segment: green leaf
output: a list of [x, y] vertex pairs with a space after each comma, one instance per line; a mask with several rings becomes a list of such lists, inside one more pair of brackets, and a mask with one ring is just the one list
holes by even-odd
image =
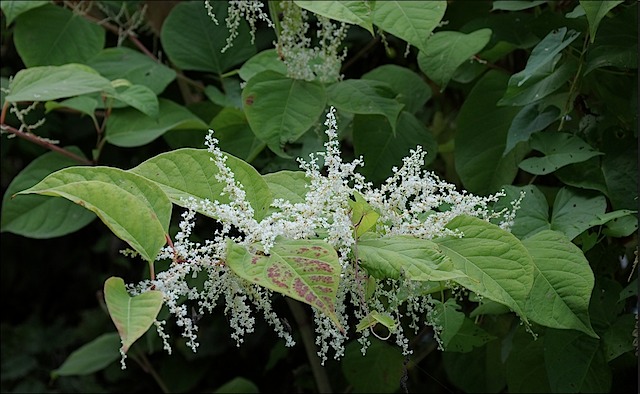
[[[163, 47], [172, 63], [177, 67], [187, 70], [222, 73], [254, 55], [256, 50], [254, 45], [250, 43], [249, 31], [245, 21], [241, 20], [238, 27], [238, 36], [233, 39], [233, 45], [222, 54], [221, 50], [225, 47], [229, 31], [224, 23], [216, 25], [208, 15], [202, 4], [197, 2], [182, 2], [176, 5], [163, 23], [160, 38]], [[227, 18], [227, 2], [211, 2], [217, 19], [222, 22]]]
[[505, 208], [512, 209], [511, 203], [519, 198], [521, 192], [526, 193], [517, 212], [512, 226], [510, 232], [518, 238], [523, 240], [535, 234], [540, 231], [550, 229], [549, 216], [549, 206], [544, 195], [536, 185], [529, 185], [520, 187], [511, 185], [506, 185], [502, 188], [506, 194], [495, 205], [493, 210], [497, 212]]
[[605, 154], [603, 158], [601, 167], [612, 209], [631, 209], [636, 210], [638, 207], [638, 142], [637, 136], [633, 137], [633, 133], [629, 132], [624, 138], [619, 138], [608, 134], [604, 136], [603, 146], [601, 149]]
[[148, 116], [154, 118], [158, 116], [159, 110], [159, 105], [157, 96], [151, 89], [143, 85], [131, 85], [122, 91], [118, 91], [112, 96], [115, 98], [138, 110]]
[[0, 7], [5, 16], [6, 20], [6, 26], [10, 25], [16, 17], [17, 18], [20, 14], [27, 12], [32, 9], [37, 8], [50, 3], [50, 1], [46, 0], [45, 1], [35, 0], [24, 1], [24, 0], [5, 0], [0, 3]]
[[589, 264], [579, 248], [572, 243], [562, 234], [555, 231], [547, 230], [536, 233], [522, 242], [533, 259], [535, 265], [534, 274], [534, 283], [526, 303], [526, 310], [527, 316], [536, 322], [545, 326], [560, 329], [573, 329], [581, 331], [594, 338], [598, 338], [591, 325], [588, 312], [589, 303], [594, 284], [594, 276]]
[[255, 136], [250, 127], [244, 112], [240, 109], [227, 107], [221, 110], [214, 118], [210, 124], [212, 128], [215, 132], [214, 136], [219, 140], [219, 145], [222, 150], [242, 159], [248, 162], [250, 162], [265, 148], [266, 144]]
[[568, 239], [572, 240], [578, 235], [589, 228], [592, 227], [590, 223], [600, 215], [605, 213], [607, 205], [606, 198], [598, 193], [592, 193], [568, 187], [564, 187], [556, 194], [551, 217], [551, 229], [564, 233]]
[[137, 175], [116, 168], [106, 167], [70, 167], [58, 171], [48, 176], [36, 185], [18, 194], [38, 194], [63, 197], [95, 213], [115, 235], [126, 242], [147, 261], [152, 262], [165, 243], [171, 214], [171, 203], [162, 190], [155, 184]]
[[605, 358], [607, 363], [623, 354], [634, 350], [633, 339], [632, 333], [637, 326], [636, 316], [632, 313], [628, 313], [618, 317], [602, 336]]
[[239, 245], [230, 240], [227, 244], [227, 251], [226, 264], [237, 275], [250, 282], [267, 288], [310, 305], [323, 313], [332, 320], [339, 329], [343, 330], [335, 309], [335, 303], [341, 271], [337, 253], [331, 245], [321, 240], [293, 240], [279, 239], [269, 251], [269, 255], [259, 252], [250, 252], [245, 246]]
[[379, 1], [374, 4], [373, 23], [381, 29], [394, 35], [404, 40], [421, 50], [425, 50], [428, 46], [427, 41], [432, 31], [437, 27], [444, 16], [447, 5], [447, 2], [437, 1]]
[[94, 98], [88, 95], [83, 95], [70, 98], [59, 102], [53, 101], [47, 101], [45, 104], [45, 108], [47, 113], [53, 110], [60, 108], [70, 108], [77, 111], [90, 116], [97, 124], [97, 120], [95, 117], [95, 111], [98, 106], [98, 101]]
[[478, 194], [492, 193], [504, 184], [510, 184], [518, 171], [516, 159], [522, 156], [524, 152], [517, 148], [512, 150], [509, 154], [503, 157], [508, 131], [510, 126], [519, 109], [506, 107], [497, 107], [496, 102], [502, 97], [507, 81], [507, 76], [495, 71], [489, 71], [474, 86], [461, 108], [457, 118], [457, 129], [455, 141], [455, 164], [456, 170], [462, 181], [466, 190]]
[[553, 132], [548, 132], [544, 133], [537, 133], [530, 137], [530, 144], [531, 148], [546, 154], [542, 157], [533, 157], [523, 160], [519, 165], [520, 168], [530, 173], [537, 175], [543, 175], [551, 173], [560, 168], [569, 164], [585, 161], [602, 153], [595, 150], [588, 144], [578, 137], [569, 133]]
[[300, 171], [295, 171], [284, 170], [263, 175], [263, 178], [271, 191], [274, 199], [282, 199], [293, 204], [302, 203], [305, 201], [307, 191], [310, 183], [304, 172]]
[[363, 318], [359, 322], [356, 327], [356, 332], [361, 332], [364, 330], [374, 326], [379, 323], [386, 327], [389, 331], [393, 332], [397, 328], [398, 324], [395, 320], [390, 314], [386, 313], [381, 313], [374, 310], [368, 314]]
[[541, 41], [534, 47], [525, 67], [525, 69], [517, 73], [512, 76], [509, 85], [513, 81], [519, 88], [530, 78], [553, 62], [557, 55], [577, 38], [581, 33], [573, 31], [567, 32], [566, 26], [552, 31]]
[[97, 24], [90, 22], [78, 14], [74, 14], [69, 9], [51, 4], [33, 9], [19, 17], [16, 21], [14, 32], [14, 42], [21, 59], [27, 67], [54, 65], [62, 65], [68, 63], [83, 63], [99, 52], [105, 44], [105, 30]]
[[590, 1], [580, 0], [580, 4], [584, 10], [589, 24], [590, 41], [593, 43], [596, 37], [596, 32], [601, 21], [611, 9], [624, 2], [620, 0], [613, 1], [611, 0], [597, 1]]
[[154, 140], [169, 130], [206, 130], [208, 127], [206, 123], [186, 109], [186, 108], [167, 99], [159, 98], [159, 116], [156, 118], [152, 118], [132, 108], [114, 109], [107, 121], [106, 129], [107, 131], [106, 140], [111, 144], [122, 147], [134, 147], [144, 145]]
[[328, 102], [339, 110], [351, 112], [357, 114], [375, 114], [384, 115], [392, 127], [395, 134], [397, 118], [404, 106], [395, 99], [390, 97], [391, 90], [389, 84], [372, 80], [360, 79], [349, 79], [331, 85], [327, 88]]
[[460, 307], [453, 298], [449, 298], [443, 303], [435, 299], [434, 311], [429, 315], [434, 327], [438, 327], [439, 337], [445, 351], [451, 351], [448, 346], [450, 341], [454, 338], [462, 326], [465, 319], [465, 314], [460, 311]]
[[399, 390], [401, 378], [404, 375], [403, 364], [404, 357], [397, 346], [392, 346], [381, 340], [373, 339], [364, 356], [361, 352], [361, 344], [356, 341], [351, 341], [346, 347], [344, 355], [341, 364], [343, 373], [349, 383], [353, 385], [353, 392], [364, 393], [393, 393]]
[[556, 69], [550, 66], [549, 70], [542, 70], [534, 75], [523, 84], [519, 86], [519, 79], [515, 78], [515, 75], [509, 80], [508, 87], [502, 98], [496, 104], [500, 106], [508, 105], [513, 106], [525, 106], [539, 101], [553, 93], [563, 86], [577, 71], [577, 63], [574, 59], [569, 59]]
[[[505, 376], [506, 364], [504, 364], [501, 353], [501, 341], [493, 341], [488, 343], [484, 346], [472, 348], [469, 352], [462, 353], [446, 351], [442, 353], [442, 358], [447, 377], [454, 383], [457, 388], [467, 393], [497, 393], [505, 391]], [[463, 325], [467, 325], [467, 320], [463, 320]]]
[[218, 387], [213, 393], [256, 393], [254, 394], [260, 393], [259, 389], [252, 381], [247, 379], [243, 377], [236, 377]]
[[464, 273], [457, 269], [443, 250], [435, 243], [429, 240], [416, 238], [409, 236], [390, 236], [388, 237], [360, 239], [357, 244], [358, 257], [361, 265], [371, 275], [378, 279], [406, 277], [411, 280], [426, 281], [444, 281], [464, 277]]
[[282, 75], [287, 75], [287, 68], [283, 61], [279, 58], [278, 51], [272, 48], [272, 49], [263, 50], [252, 57], [242, 64], [239, 70], [239, 76], [245, 81], [249, 81], [254, 76], [260, 72], [270, 70]]
[[374, 35], [372, 20], [372, 6], [365, 2], [359, 1], [296, 1], [293, 2], [300, 7], [319, 15], [338, 21], [360, 26]]
[[[217, 200], [222, 204], [230, 202], [228, 195], [222, 193], [227, 184], [219, 181], [215, 178], [219, 173], [218, 168], [212, 160], [212, 154], [205, 149], [184, 148], [161, 154], [147, 160], [129, 171], [144, 177], [156, 183], [174, 204], [181, 206], [186, 206], [186, 199], [193, 198], [200, 200]], [[246, 193], [246, 198], [253, 208], [255, 219], [259, 221], [265, 216], [272, 200], [272, 196], [266, 183], [255, 169], [246, 162], [227, 154], [226, 164], [233, 173], [236, 181], [242, 185]], [[200, 211], [198, 212], [205, 214], [209, 213]]]
[[604, 175], [601, 166], [601, 160], [599, 156], [594, 157], [582, 162], [567, 165], [554, 172], [554, 176], [555, 176], [566, 185], [585, 189], [596, 190], [606, 195], [608, 192]]
[[14, 77], [9, 86], [10, 93], [4, 98], [9, 102], [32, 101], [46, 101], [102, 91], [109, 92], [113, 91], [110, 81], [104, 78], [91, 68], [80, 64], [66, 64], [62, 66], [50, 66], [36, 67], [20, 70]]
[[[20, 172], [10, 183], [3, 197], [2, 205], [1, 230], [37, 239], [52, 238], [68, 234], [78, 230], [95, 219], [95, 215], [79, 206], [65, 199], [58, 199], [36, 195], [20, 195], [13, 197], [15, 193], [35, 185], [51, 173], [63, 168], [79, 164], [77, 162], [56, 152], [48, 152], [35, 159]], [[80, 156], [84, 157], [81, 151], [75, 147], [67, 147], [66, 149]]]
[[543, 4], [547, 3], [547, 0], [535, 0], [531, 1], [513, 0], [494, 0], [493, 5], [491, 11], [501, 10], [508, 11], [518, 11], [522, 10], [536, 7]]
[[447, 224], [447, 228], [460, 231], [465, 235], [461, 238], [449, 237], [434, 240], [438, 245], [444, 254], [450, 258], [455, 268], [466, 274], [452, 279], [470, 290], [482, 296], [508, 306], [526, 322], [528, 321], [525, 311], [527, 298], [533, 284], [533, 275], [534, 267], [533, 262], [527, 250], [515, 236], [497, 226], [477, 218], [464, 215], [460, 215]]
[[360, 237], [375, 225], [380, 215], [371, 207], [360, 193], [354, 192], [355, 201], [350, 199], [348, 201], [351, 211], [351, 220], [356, 232], [356, 238]]
[[123, 79], [130, 81], [133, 85], [144, 85], [151, 89], [156, 95], [161, 93], [176, 77], [176, 72], [163, 64], [155, 61], [142, 53], [126, 47], [116, 47], [112, 48], [106, 48], [101, 51], [95, 56], [88, 60], [86, 64], [93, 68], [106, 78], [110, 80]]
[[291, 79], [272, 71], [263, 71], [248, 81], [242, 93], [243, 108], [251, 128], [258, 138], [266, 142], [275, 153], [283, 155], [282, 146], [287, 143], [295, 141], [317, 122], [325, 107], [326, 101], [326, 94], [324, 88], [320, 83]]
[[438, 148], [437, 141], [430, 130], [412, 114], [406, 111], [401, 111], [396, 127], [398, 131], [395, 136], [391, 126], [386, 119], [378, 115], [356, 115], [353, 120], [354, 148], [356, 156], [362, 156], [366, 164], [360, 171], [366, 178], [374, 182], [381, 182], [393, 174], [392, 168], [402, 166], [402, 160], [419, 144], [427, 153], [425, 160], [425, 166], [431, 163], [436, 159]]
[[102, 370], [117, 360], [121, 357], [119, 350], [121, 343], [118, 333], [113, 332], [104, 334], [79, 348], [70, 354], [60, 367], [50, 372], [53, 378], [60, 376], [87, 375]]
[[550, 125], [560, 117], [560, 109], [551, 105], [542, 110], [538, 104], [531, 104], [522, 108], [518, 114], [514, 118], [508, 131], [506, 147], [503, 156], [510, 152], [515, 147], [517, 143], [524, 141], [528, 141], [532, 134], [543, 130]]
[[129, 296], [122, 278], [114, 277], [110, 277], [105, 281], [104, 288], [104, 295], [106, 304], [110, 315], [119, 333], [122, 345], [122, 351], [125, 353], [129, 350], [130, 346], [148, 330], [156, 319], [163, 303], [163, 296], [162, 292], [155, 290], [151, 290], [133, 297]]
[[398, 102], [405, 105], [405, 108], [408, 112], [415, 113], [420, 110], [431, 97], [432, 93], [431, 89], [427, 83], [415, 72], [407, 68], [392, 64], [384, 64], [362, 75], [362, 79], [367, 79], [387, 83], [396, 95]]
[[533, 336], [522, 328], [519, 328], [514, 336], [512, 348], [505, 363], [506, 375], [508, 387], [510, 393], [550, 393], [549, 380], [546, 369], [545, 354], [545, 337], [533, 338]]
[[482, 50], [487, 44], [491, 37], [491, 30], [485, 28], [467, 34], [456, 31], [438, 31], [428, 38], [427, 45], [424, 51], [420, 51], [418, 55], [418, 64], [421, 70], [432, 80], [440, 86], [440, 91], [443, 91], [458, 67]]
[[[605, 360], [603, 352], [599, 349], [599, 341], [581, 332], [573, 330], [567, 330], [547, 329], [545, 333], [544, 362], [549, 379], [551, 392], [566, 393], [593, 392], [609, 392], [611, 381], [611, 371]], [[599, 382], [604, 387], [598, 387], [593, 391], [582, 387], [591, 380]]]
[[604, 234], [610, 237], [618, 237], [618, 238], [630, 236], [633, 233], [637, 232], [638, 228], [638, 219], [636, 211], [631, 211], [628, 215], [618, 218], [616, 218], [606, 223], [606, 227], [603, 231]]
[[605, 19], [599, 28], [597, 37], [593, 40], [593, 44], [589, 46], [586, 56], [584, 71], [585, 76], [596, 69], [606, 67], [613, 67], [625, 69], [637, 69], [638, 58], [637, 57], [638, 13], [633, 7], [621, 8], [614, 18], [609, 18]]

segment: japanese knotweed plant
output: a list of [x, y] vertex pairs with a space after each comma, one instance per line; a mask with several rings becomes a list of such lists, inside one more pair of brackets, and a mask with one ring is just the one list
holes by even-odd
[[[262, 175], [243, 161], [221, 151], [212, 131], [206, 139], [207, 149], [179, 149], [156, 156], [127, 171], [105, 167], [69, 167], [56, 172], [25, 192], [65, 197], [96, 213], [117, 236], [129, 243], [133, 252], [149, 262], [151, 277], [126, 287], [122, 279], [113, 277], [105, 282], [105, 297], [109, 312], [121, 335], [123, 357], [131, 344], [155, 324], [167, 351], [172, 351], [158, 316], [163, 304], [174, 318], [189, 346], [196, 352], [198, 327], [192, 314], [213, 313], [217, 305], [223, 306], [238, 346], [253, 329], [258, 312], [290, 346], [295, 342], [272, 307], [273, 297], [280, 294], [312, 306], [317, 345], [323, 363], [332, 347], [336, 359], [343, 355], [345, 341], [355, 332], [365, 353], [371, 335], [394, 339], [406, 355], [410, 353], [406, 331], [432, 326], [443, 349], [456, 345], [456, 335], [464, 330], [464, 316], [455, 300], [466, 293], [474, 294], [476, 302], [501, 304], [517, 314], [528, 327], [533, 322], [557, 328], [573, 328], [594, 335], [586, 310], [590, 293], [566, 298], [560, 288], [569, 276], [579, 286], [593, 288], [592, 272], [578, 248], [556, 231], [544, 231], [522, 242], [508, 231], [517, 209], [518, 198], [510, 208], [496, 212], [490, 208], [502, 193], [482, 197], [462, 192], [423, 168], [425, 153], [418, 145], [378, 188], [356, 171], [365, 164], [361, 158], [346, 163], [341, 160], [334, 107], [327, 112], [325, 151], [299, 160], [301, 171], [283, 171]], [[198, 213], [215, 219], [219, 226], [209, 230], [212, 236], [201, 243], [191, 239]], [[172, 241], [168, 232], [172, 203], [186, 208]], [[169, 259], [170, 265], [165, 271], [154, 273], [154, 261]], [[548, 294], [559, 294], [548, 309]], [[548, 249], [553, 249], [553, 264], [548, 264]]]

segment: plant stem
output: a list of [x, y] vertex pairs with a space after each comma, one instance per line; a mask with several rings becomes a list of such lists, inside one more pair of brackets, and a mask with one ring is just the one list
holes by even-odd
[[330, 393], [332, 392], [329, 380], [326, 372], [320, 361], [316, 351], [313, 331], [306, 313], [300, 302], [285, 296], [288, 305], [299, 328], [302, 339], [309, 362], [318, 388], [318, 392], [323, 393]]
[[569, 92], [565, 107], [561, 116], [561, 120], [558, 128], [558, 132], [562, 130], [568, 113], [570, 105], [573, 100], [572, 98], [575, 92], [582, 69], [584, 57], [587, 47], [589, 39], [589, 35], [585, 35], [583, 46], [578, 62], [578, 69], [572, 81]]

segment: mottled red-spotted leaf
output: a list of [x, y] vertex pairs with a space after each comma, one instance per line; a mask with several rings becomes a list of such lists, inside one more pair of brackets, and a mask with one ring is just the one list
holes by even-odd
[[227, 246], [227, 257], [226, 262], [229, 268], [239, 276], [249, 281], [310, 305], [321, 311], [331, 319], [341, 331], [343, 330], [335, 312], [335, 302], [341, 270], [337, 253], [329, 244], [321, 240], [292, 240], [280, 239], [269, 251], [269, 256], [260, 251], [250, 252], [247, 247], [235, 243], [229, 239]]

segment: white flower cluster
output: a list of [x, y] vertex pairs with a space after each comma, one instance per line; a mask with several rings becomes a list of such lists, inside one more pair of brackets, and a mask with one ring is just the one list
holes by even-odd
[[[230, 202], [191, 199], [184, 202], [188, 209], [184, 214], [174, 245], [164, 249], [159, 258], [173, 260], [168, 270], [158, 273], [154, 280], [147, 280], [130, 289], [136, 295], [152, 288], [163, 292], [165, 305], [176, 319], [192, 349], [196, 351], [198, 326], [187, 308], [186, 303], [198, 305], [192, 309], [198, 314], [211, 313], [222, 297], [229, 323], [233, 330], [232, 335], [239, 347], [245, 334], [253, 331], [256, 322], [251, 310], [261, 311], [264, 318], [290, 346], [294, 344], [292, 337], [273, 310], [271, 304], [272, 292], [237, 276], [225, 264], [227, 239], [246, 246], [260, 242], [266, 255], [279, 237], [290, 239], [311, 239], [324, 238], [338, 253], [341, 271], [334, 311], [341, 325], [348, 329], [348, 309], [359, 321], [371, 311], [387, 313], [399, 322], [403, 315], [400, 311], [400, 304], [406, 304], [406, 315], [411, 321], [409, 328], [418, 331], [421, 319], [429, 324], [428, 313], [432, 308], [431, 297], [420, 293], [419, 284], [404, 279], [380, 281], [366, 302], [364, 288], [367, 277], [357, 263], [357, 241], [352, 223], [349, 201], [354, 192], [359, 192], [380, 216], [374, 231], [380, 235], [409, 235], [428, 239], [450, 234], [461, 235], [444, 228], [445, 224], [457, 215], [466, 214], [489, 220], [497, 215], [486, 206], [497, 199], [500, 194], [482, 197], [456, 191], [454, 186], [439, 179], [433, 173], [423, 170], [425, 154], [419, 146], [405, 159], [401, 168], [396, 168], [383, 185], [376, 188], [355, 170], [364, 164], [361, 157], [351, 162], [342, 162], [337, 132], [335, 108], [328, 110], [325, 124], [328, 141], [324, 144], [325, 152], [310, 155], [310, 161], [298, 160], [309, 181], [304, 202], [294, 203], [281, 199], [273, 200], [272, 207], [277, 208], [262, 220], [257, 221], [242, 184], [235, 179], [232, 171], [226, 164], [226, 155], [220, 150], [212, 131], [205, 142], [218, 170], [215, 178], [224, 185], [223, 192]], [[342, 331], [321, 311], [313, 309], [320, 357], [323, 363], [331, 346], [337, 358], [343, 355], [348, 331]], [[212, 238], [201, 244], [190, 240], [194, 228], [196, 210], [219, 220], [220, 227], [215, 230]], [[391, 333], [405, 354], [411, 353], [402, 328], [399, 324]], [[191, 280], [199, 275], [205, 275], [204, 284], [197, 288]], [[360, 339], [364, 351], [368, 345], [368, 332], [364, 331]], [[170, 351], [160, 323], [155, 325]], [[320, 157], [325, 161], [322, 167], [317, 163]]]

